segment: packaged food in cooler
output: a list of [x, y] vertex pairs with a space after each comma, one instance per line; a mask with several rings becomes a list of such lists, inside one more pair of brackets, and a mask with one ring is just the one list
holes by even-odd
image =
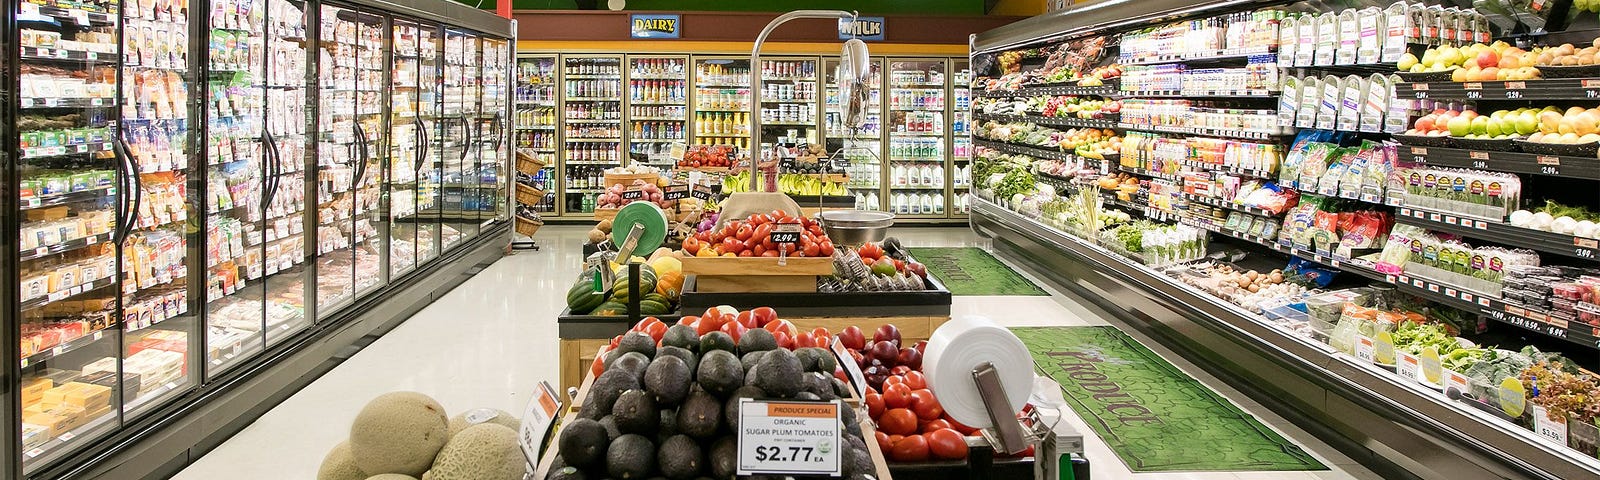
[[25, 408], [42, 400], [44, 393], [55, 386], [54, 382], [48, 378], [38, 377], [30, 377], [23, 380], [21, 386], [21, 396], [22, 404]]
[[109, 405], [111, 401], [111, 389], [105, 386], [76, 382], [72, 382], [46, 390], [40, 403], [48, 408], [58, 406], [71, 406], [91, 410], [103, 405]]
[[39, 405], [23, 410], [23, 422], [48, 430], [48, 437], [54, 438], [68, 432], [83, 422], [84, 411], [80, 408], [61, 407], [52, 409], [46, 409]]
[[22, 423], [21, 438], [24, 450], [30, 450], [41, 447], [53, 438], [49, 427], [27, 423]]

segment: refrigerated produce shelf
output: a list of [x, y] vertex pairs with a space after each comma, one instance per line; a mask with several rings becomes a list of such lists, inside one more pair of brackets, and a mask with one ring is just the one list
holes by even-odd
[[1294, 134], [1275, 133], [1245, 130], [1196, 127], [1160, 126], [1120, 123], [1116, 126], [1121, 129], [1163, 133], [1191, 135], [1250, 140], [1272, 140], [1292, 136]]
[[1081, 158], [1090, 162], [1101, 162], [1101, 160], [1089, 159], [1058, 150], [1047, 149], [1039, 147], [1015, 144], [1006, 142], [974, 138], [973, 145], [991, 148], [1015, 154], [1029, 155], [1039, 158], [1067, 161], [1071, 161]]
[[1592, 158], [1549, 155], [1436, 147], [1401, 146], [1401, 155], [1408, 155], [1414, 162], [1427, 165], [1492, 170], [1515, 173], [1575, 178], [1589, 180], [1600, 180], [1600, 160]]
[[117, 190], [113, 187], [103, 187], [93, 189], [41, 196], [21, 198], [20, 207], [25, 210], [47, 207], [78, 202], [98, 200], [103, 197], [114, 195]]
[[1507, 224], [1411, 207], [1403, 207], [1396, 210], [1398, 222], [1415, 225], [1431, 230], [1460, 235], [1515, 247], [1525, 248], [1583, 260], [1600, 261], [1600, 240], [1518, 227]]
[[1014, 115], [982, 114], [974, 114], [975, 120], [990, 120], [1004, 122], [1022, 122], [1040, 125], [1063, 127], [1111, 129], [1120, 128], [1119, 124], [1114, 120], [1100, 119], [1088, 119], [1065, 117], [1047, 117], [1035, 115]]
[[1568, 78], [1514, 81], [1446, 82], [1402, 82], [1394, 84], [1396, 98], [1409, 99], [1515, 100], [1593, 100], [1600, 97], [1600, 78]]

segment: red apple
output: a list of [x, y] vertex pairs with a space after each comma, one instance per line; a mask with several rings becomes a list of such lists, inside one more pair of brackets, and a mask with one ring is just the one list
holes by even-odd
[[897, 327], [892, 324], [884, 324], [876, 329], [873, 339], [878, 342], [893, 341], [897, 349], [902, 338], [901, 334]]
[[866, 343], [865, 335], [859, 327], [855, 326], [848, 326], [838, 334], [839, 341], [848, 349], [857, 350], [865, 349]]

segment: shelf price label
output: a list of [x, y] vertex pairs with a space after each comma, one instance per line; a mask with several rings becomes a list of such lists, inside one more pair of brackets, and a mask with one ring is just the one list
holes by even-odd
[[737, 441], [738, 448], [737, 475], [781, 474], [786, 475], [840, 475], [842, 439], [840, 429], [842, 404], [837, 400], [825, 402], [760, 401], [746, 398], [741, 400], [739, 407], [740, 420]]
[[[530, 467], [537, 468], [545, 437], [553, 424], [561, 405], [559, 398], [548, 382], [541, 381], [533, 399], [526, 406], [518, 432], [520, 448]], [[469, 412], [469, 416], [475, 412], [480, 418], [469, 417], [468, 421], [474, 424], [490, 421], [497, 412], [480, 410]]]
[[774, 225], [770, 238], [775, 244], [798, 244], [801, 238], [801, 225], [796, 223], [783, 223]]
[[689, 197], [689, 184], [672, 184], [663, 189], [662, 197], [664, 201], [680, 200]]
[[1361, 360], [1370, 363], [1374, 363], [1376, 358], [1376, 344], [1372, 338], [1365, 336], [1358, 336], [1355, 348], [1355, 356]]
[[622, 200], [638, 200], [644, 198], [644, 193], [641, 189], [631, 188], [623, 191], [620, 195]]
[[1567, 445], [1567, 422], [1565, 418], [1551, 419], [1546, 408], [1535, 404], [1531, 409], [1534, 422], [1534, 430], [1537, 435], [1553, 441], [1561, 445]]

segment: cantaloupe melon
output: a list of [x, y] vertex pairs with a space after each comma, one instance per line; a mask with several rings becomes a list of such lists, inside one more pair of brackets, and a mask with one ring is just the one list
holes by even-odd
[[397, 473], [414, 477], [425, 472], [448, 440], [448, 420], [441, 405], [428, 396], [414, 392], [392, 392], [377, 397], [361, 410], [352, 425], [349, 446], [356, 465], [367, 474]]
[[473, 425], [484, 423], [493, 423], [502, 425], [515, 430], [520, 429], [520, 420], [509, 413], [501, 410], [489, 408], [483, 408], [465, 411], [449, 419], [448, 432], [449, 436], [453, 437], [461, 431]]
[[367, 478], [366, 480], [418, 480], [415, 478], [407, 475], [397, 474], [381, 474]]
[[354, 462], [348, 442], [341, 442], [332, 449], [327, 455], [318, 470], [316, 480], [364, 480], [369, 476], [362, 472]]
[[518, 435], [515, 430], [495, 423], [483, 423], [468, 427], [452, 438], [439, 453], [428, 473], [427, 480], [521, 480], [526, 470], [525, 461], [518, 442]]

